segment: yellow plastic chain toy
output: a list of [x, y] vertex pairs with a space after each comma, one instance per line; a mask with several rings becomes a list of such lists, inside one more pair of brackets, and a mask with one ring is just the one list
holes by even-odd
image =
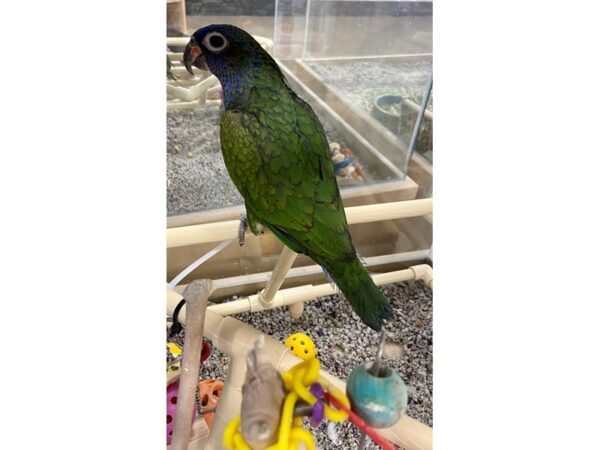
[[[295, 405], [299, 398], [312, 406], [319, 400], [307, 389], [314, 383], [319, 382], [333, 396], [346, 407], [350, 408], [350, 402], [344, 394], [331, 386], [324, 380], [319, 377], [320, 360], [313, 356], [298, 364], [282, 375], [285, 387], [289, 391], [284, 401], [280, 423], [278, 441], [264, 450], [297, 450], [300, 442], [304, 442], [307, 450], [315, 450], [313, 435], [302, 427], [302, 417], [293, 417]], [[240, 416], [238, 416], [229, 423], [224, 432], [223, 440], [226, 447], [235, 450], [252, 450], [244, 439], [239, 429], [240, 423]], [[324, 414], [330, 421], [339, 422], [345, 420], [348, 416], [346, 412], [332, 409], [328, 404], [324, 403]]]

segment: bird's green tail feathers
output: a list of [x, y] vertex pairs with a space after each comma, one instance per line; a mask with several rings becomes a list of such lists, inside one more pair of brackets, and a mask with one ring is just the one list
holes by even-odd
[[364, 267], [357, 257], [352, 263], [342, 262], [337, 262], [329, 264], [321, 264], [331, 275], [338, 287], [351, 304], [354, 310], [360, 317], [366, 325], [377, 331], [380, 330], [384, 319], [393, 318], [393, 311], [388, 301], [379, 289], [374, 283]]

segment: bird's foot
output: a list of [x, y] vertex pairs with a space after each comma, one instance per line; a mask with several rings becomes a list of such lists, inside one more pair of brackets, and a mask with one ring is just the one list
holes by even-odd
[[265, 229], [261, 223], [257, 221], [255, 216], [250, 212], [246, 211], [246, 213], [240, 214], [240, 224], [238, 232], [238, 239], [240, 246], [244, 245], [245, 241], [245, 232], [247, 231], [248, 227], [252, 233], [257, 236], [264, 233]]
[[241, 213], [243, 214], [240, 214], [240, 222], [238, 230], [238, 241], [240, 246], [243, 246], [245, 243], [245, 233], [248, 227], [248, 221], [247, 216], [245, 213]]

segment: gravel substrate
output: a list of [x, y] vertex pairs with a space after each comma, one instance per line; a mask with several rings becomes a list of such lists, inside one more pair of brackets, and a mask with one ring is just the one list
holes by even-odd
[[[243, 204], [243, 200], [227, 173], [220, 147], [220, 106], [211, 105], [190, 109], [173, 110], [167, 113], [167, 216], [173, 216], [217, 208]], [[343, 148], [346, 144], [339, 134], [327, 121], [320, 117], [329, 142], [338, 142]], [[368, 167], [365, 167], [364, 177], [367, 182], [371, 180]], [[345, 182], [338, 178], [339, 186], [357, 184], [352, 181]], [[354, 155], [355, 163], [361, 163], [360, 158]]]
[[[432, 61], [398, 62], [385, 62], [371, 61], [369, 62], [358, 62], [329, 64], [314, 62], [307, 63], [319, 76], [324, 82], [354, 103], [357, 107], [370, 114], [373, 113], [375, 99], [380, 96], [388, 94], [401, 96], [407, 98], [420, 106], [432, 68]], [[423, 130], [417, 143], [416, 150], [425, 156], [429, 161], [433, 160], [432, 148], [426, 142], [425, 134]], [[400, 132], [400, 136], [408, 143], [411, 137], [415, 119], [407, 119], [410, 126], [403, 124], [399, 131], [396, 124], [392, 129], [393, 132]], [[433, 113], [433, 91], [428, 102], [427, 109]], [[425, 126], [431, 134], [431, 124]]]
[[[420, 104], [429, 76], [432, 70], [432, 63], [428, 61], [422, 61], [406, 63], [394, 62], [383, 62], [372, 61], [368, 62], [361, 62], [326, 64], [312, 62], [308, 64], [322, 79], [325, 83], [338, 90], [366, 112], [371, 112], [375, 97], [386, 94], [398, 94], [411, 99], [416, 103]], [[427, 109], [433, 111], [432, 97], [431, 95]]]
[[[310, 336], [315, 343], [323, 368], [342, 379], [346, 379], [354, 367], [366, 361], [373, 360], [380, 335], [365, 326], [353, 312], [349, 303], [338, 295], [331, 295], [305, 304], [303, 316], [297, 322], [291, 318], [285, 307], [252, 314], [248, 313], [238, 314], [236, 318], [283, 342], [290, 334], [302, 332]], [[384, 293], [391, 301], [396, 317], [395, 325], [386, 327], [387, 337], [385, 364], [398, 371], [406, 383], [409, 390], [408, 415], [432, 426], [432, 291], [420, 281], [394, 284], [382, 287]], [[324, 450], [337, 448], [356, 449], [360, 435], [357, 429], [348, 422], [336, 425], [339, 442], [333, 442], [327, 435], [325, 422], [314, 433], [317, 445]], [[214, 349], [201, 368], [201, 378], [225, 380], [230, 357]], [[368, 439], [366, 448], [374, 449], [381, 448]]]
[[167, 114], [167, 211], [169, 216], [242, 204], [243, 200], [227, 173], [220, 148], [219, 129], [219, 106], [209, 106], [190, 110], [175, 110]]

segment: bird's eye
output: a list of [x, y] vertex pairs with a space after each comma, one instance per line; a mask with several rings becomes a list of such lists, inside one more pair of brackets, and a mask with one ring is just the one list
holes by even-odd
[[228, 42], [226, 38], [219, 32], [214, 31], [207, 34], [203, 39], [202, 43], [206, 48], [212, 52], [217, 53], [221, 52], [228, 46]]

